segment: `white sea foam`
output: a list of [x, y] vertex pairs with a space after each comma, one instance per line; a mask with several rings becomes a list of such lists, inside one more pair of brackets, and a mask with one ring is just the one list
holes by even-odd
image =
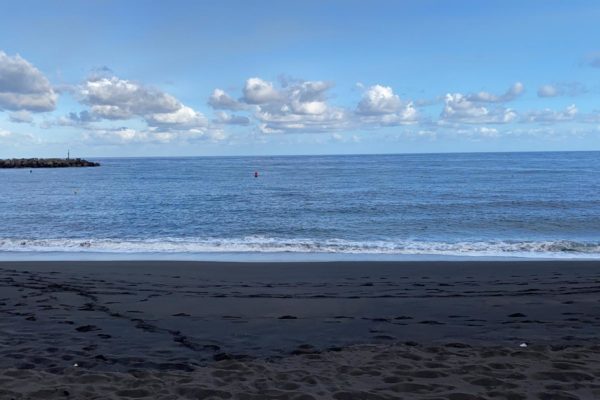
[[353, 241], [338, 239], [319, 240], [309, 239], [288, 239], [251, 236], [231, 239], [207, 238], [102, 239], [0, 239], [0, 252], [32, 252], [123, 253], [127, 254], [146, 253], [184, 254], [203, 253], [301, 253], [383, 255], [425, 255], [448, 256], [504, 257], [557, 258], [600, 258], [600, 242], [583, 242], [563, 240], [553, 241], [477, 241], [443, 242], [403, 240], [391, 241]]

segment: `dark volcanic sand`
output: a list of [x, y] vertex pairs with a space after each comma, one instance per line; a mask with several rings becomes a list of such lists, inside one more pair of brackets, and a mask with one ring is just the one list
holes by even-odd
[[[600, 398], [600, 262], [407, 262], [259, 263], [141, 262], [0, 262], [0, 398], [108, 398], [127, 398], [126, 394], [143, 398], [320, 398], [353, 399], [406, 398], [449, 399], [589, 399]], [[183, 382], [196, 388], [177, 392]], [[208, 395], [202, 390], [220, 390], [226, 393]]]

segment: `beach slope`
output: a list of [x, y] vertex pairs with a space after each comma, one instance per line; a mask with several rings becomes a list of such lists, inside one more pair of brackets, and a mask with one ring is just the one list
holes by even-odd
[[381, 399], [404, 398], [443, 399], [600, 399], [600, 347], [597, 342], [600, 325], [600, 263], [580, 261], [512, 262], [382, 262], [264, 263], [140, 262], [2, 262], [0, 271], [0, 398], [92, 398]]

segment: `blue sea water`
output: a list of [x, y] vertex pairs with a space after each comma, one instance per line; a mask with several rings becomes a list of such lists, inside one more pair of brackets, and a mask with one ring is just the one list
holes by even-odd
[[187, 158], [114, 158], [98, 159], [103, 166], [96, 168], [0, 170], [0, 257], [17, 254], [97, 254], [169, 257], [184, 256], [201, 259], [220, 255], [293, 254], [354, 257], [453, 256], [556, 258], [600, 258], [600, 152], [557, 152], [553, 153], [496, 153], [328, 156], [209, 157]]

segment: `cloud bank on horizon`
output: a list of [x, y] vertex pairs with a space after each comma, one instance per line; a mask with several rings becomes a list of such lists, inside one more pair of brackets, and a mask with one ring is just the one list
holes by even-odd
[[[278, 63], [278, 67], [261, 68], [260, 63], [223, 68], [213, 67], [207, 79], [193, 71], [169, 72], [180, 68], [171, 63], [156, 67], [171, 77], [169, 82], [152, 80], [152, 67], [111, 60], [110, 67], [97, 67], [84, 61], [66, 61], [50, 55], [25, 40], [16, 52], [0, 48], [0, 155], [38, 151], [43, 153], [70, 146], [101, 155], [150, 154], [168, 155], [319, 152], [385, 152], [453, 150], [460, 151], [505, 149], [520, 150], [572, 149], [568, 146], [577, 141], [577, 149], [600, 150], [600, 110], [594, 105], [599, 93], [595, 85], [600, 75], [600, 54], [591, 44], [570, 59], [562, 60], [564, 76], [545, 73], [541, 64], [539, 73], [524, 65], [520, 71], [518, 59], [510, 63], [512, 80], [507, 80], [503, 73], [484, 74], [486, 62], [475, 66], [481, 77], [452, 70], [453, 63], [438, 63], [427, 75], [436, 77], [436, 83], [423, 81], [415, 74], [391, 70], [376, 60], [366, 64], [360, 53], [348, 54], [340, 47], [338, 57], [347, 63], [347, 69], [340, 70], [326, 64], [305, 66], [306, 74], [317, 78], [309, 79], [290, 76], [277, 55], [268, 56], [264, 63]], [[540, 23], [552, 22], [556, 15], [549, 10]], [[441, 13], [437, 17], [451, 22], [457, 15]], [[254, 54], [236, 55], [240, 60], [253, 60]], [[381, 31], [365, 34], [375, 40], [381, 37]], [[295, 44], [305, 44], [311, 41], [301, 35]], [[340, 29], [320, 34], [326, 37], [340, 33]], [[557, 57], [548, 51], [536, 57]], [[412, 56], [409, 48], [399, 59]], [[198, 65], [191, 55], [188, 60], [191, 66]], [[370, 26], [372, 20], [355, 18]], [[430, 51], [444, 47], [429, 44]], [[587, 2], [576, 2], [585, 11]], [[304, 51], [304, 57], [311, 58], [310, 51]], [[120, 75], [111, 69], [128, 71]], [[220, 84], [212, 84], [216, 75]], [[376, 51], [389, 51], [383, 46]], [[222, 58], [232, 57], [228, 51]], [[386, 53], [386, 60], [395, 58]]]

